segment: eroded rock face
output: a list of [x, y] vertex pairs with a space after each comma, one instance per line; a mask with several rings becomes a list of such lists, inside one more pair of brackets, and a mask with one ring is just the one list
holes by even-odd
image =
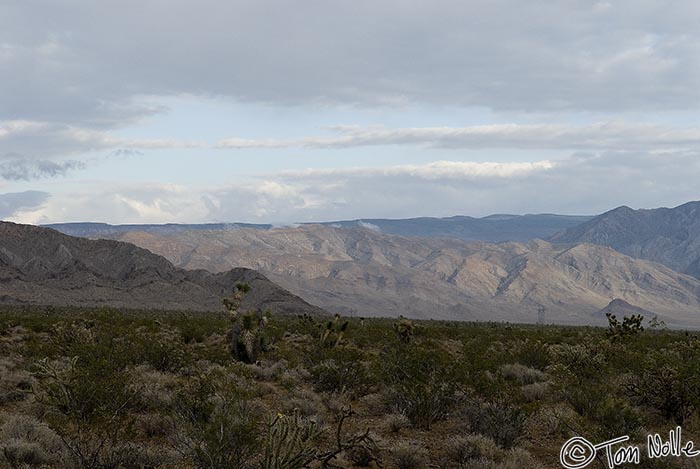
[[251, 293], [246, 297], [244, 307], [269, 309], [277, 313], [322, 312], [319, 308], [309, 304], [275, 284], [256, 271], [244, 268], [234, 268], [215, 274], [203, 271], [188, 271], [174, 266], [166, 259], [149, 251], [124, 242], [112, 240], [90, 240], [68, 236], [51, 229], [0, 222], [0, 297], [3, 302], [16, 303], [95, 306], [99, 305], [134, 308], [203, 311], [221, 311], [221, 298], [228, 294], [236, 282], [249, 282], [252, 287]]

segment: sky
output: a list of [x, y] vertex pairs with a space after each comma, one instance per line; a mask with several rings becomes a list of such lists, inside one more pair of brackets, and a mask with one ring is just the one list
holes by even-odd
[[363, 218], [543, 213], [596, 214], [621, 205], [640, 208], [678, 205], [700, 197], [700, 1], [429, 0], [227, 0], [0, 0], [0, 219], [31, 224], [59, 222], [157, 223], [244, 222], [281, 224]]

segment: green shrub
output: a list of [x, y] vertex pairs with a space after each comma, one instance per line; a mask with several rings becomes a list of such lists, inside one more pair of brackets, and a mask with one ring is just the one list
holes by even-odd
[[315, 390], [321, 392], [336, 392], [343, 393], [348, 392], [354, 396], [361, 396], [367, 393], [374, 381], [367, 367], [363, 362], [350, 360], [338, 357], [327, 359], [318, 364], [311, 369], [311, 374]]
[[443, 354], [436, 354], [426, 348], [419, 348], [412, 345], [406, 345], [384, 353], [381, 358], [382, 374], [387, 387], [384, 392], [390, 408], [394, 411], [405, 415], [418, 428], [429, 429], [432, 424], [448, 417], [458, 401], [457, 394], [461, 387], [459, 366]]

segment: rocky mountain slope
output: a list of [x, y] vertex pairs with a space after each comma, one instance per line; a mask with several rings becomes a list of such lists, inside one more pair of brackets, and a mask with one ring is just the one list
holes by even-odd
[[308, 301], [332, 311], [358, 315], [404, 315], [421, 318], [443, 318], [469, 320], [500, 320], [536, 322], [539, 308], [544, 307], [546, 322], [571, 323], [600, 323], [606, 319], [598, 313], [616, 298], [658, 315], [670, 325], [700, 326], [700, 281], [655, 263], [631, 258], [608, 248], [590, 244], [563, 246], [541, 241], [525, 243], [470, 243], [446, 239], [408, 238], [383, 234], [369, 229], [344, 229], [315, 225], [273, 230], [185, 231], [169, 236], [138, 232], [120, 234], [119, 239], [144, 247], [167, 258], [180, 267], [225, 271], [235, 263], [259, 270], [276, 282]]
[[[164, 258], [130, 244], [111, 240], [92, 240], [68, 236], [51, 229], [0, 222], [0, 302], [7, 303], [100, 306], [109, 306], [148, 309], [211, 311], [222, 310], [221, 299], [230, 293], [235, 282], [248, 282], [253, 289], [245, 299], [244, 308], [269, 309], [276, 313], [322, 312], [319, 308], [312, 306], [278, 286], [256, 271], [244, 268], [220, 269], [221, 273], [215, 274], [200, 270], [188, 271], [175, 267]], [[236, 263], [230, 258], [231, 266]]]
[[690, 202], [674, 208], [662, 208], [647, 210], [634, 210], [628, 207], [620, 207], [598, 216], [578, 226], [570, 228], [553, 236], [548, 240], [558, 243], [593, 243], [610, 247], [632, 257], [654, 261], [697, 278], [700, 277], [700, 202]]

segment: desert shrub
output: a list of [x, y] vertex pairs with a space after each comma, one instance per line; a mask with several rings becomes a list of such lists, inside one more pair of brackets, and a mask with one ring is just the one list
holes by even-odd
[[545, 343], [539, 340], [525, 340], [520, 346], [516, 352], [516, 356], [519, 362], [529, 367], [535, 368], [543, 371], [551, 362], [551, 356], [549, 350], [549, 346]]
[[410, 421], [405, 415], [396, 413], [392, 413], [385, 416], [383, 420], [384, 426], [386, 430], [392, 433], [399, 433], [402, 429], [406, 428], [410, 425]]
[[174, 397], [179, 386], [179, 382], [176, 375], [156, 370], [149, 365], [140, 365], [128, 371], [130, 388], [134, 393], [136, 401], [141, 408], [155, 411], [168, 409], [172, 406]]
[[414, 442], [402, 442], [395, 446], [390, 452], [390, 459], [391, 467], [397, 469], [421, 469], [427, 466], [428, 460], [428, 455], [426, 450], [418, 444]]
[[3, 459], [13, 467], [51, 465], [57, 465], [62, 458], [65, 448], [59, 436], [44, 423], [32, 417], [17, 415], [12, 415], [0, 427], [0, 462]]
[[494, 461], [499, 459], [502, 451], [491, 438], [486, 437], [482, 435], [466, 435], [451, 438], [445, 450], [446, 459], [450, 464], [448, 465], [458, 467], [462, 469], [470, 468], [476, 461]]
[[594, 381], [602, 379], [607, 368], [607, 363], [604, 355], [596, 351], [589, 344], [579, 344], [575, 345], [565, 344], [550, 346], [551, 361], [554, 367], [558, 369], [564, 368], [572, 376], [579, 382]]
[[501, 446], [505, 448], [513, 447], [519, 440], [523, 434], [526, 417], [523, 411], [519, 408], [502, 401], [486, 402], [477, 399], [473, 399], [464, 407], [464, 413], [469, 427], [472, 432], [488, 436]]
[[539, 370], [517, 363], [511, 364], [502, 365], [499, 371], [504, 378], [517, 382], [522, 385], [531, 384], [545, 380], [546, 374]]
[[8, 357], [0, 357], [0, 405], [8, 402], [21, 401], [30, 393], [32, 386], [32, 378], [30, 373], [20, 367], [18, 362]]
[[56, 360], [41, 360], [35, 366], [36, 387], [35, 391], [38, 401], [47, 407], [49, 411], [58, 416], [76, 420], [86, 421], [104, 419], [113, 419], [115, 415], [124, 413], [135, 402], [134, 398], [137, 391], [129, 388], [127, 379], [121, 369], [116, 369], [107, 357], [93, 356], [76, 357], [70, 359]]
[[529, 384], [522, 387], [521, 390], [522, 395], [525, 402], [536, 402], [545, 400], [548, 396], [550, 391], [550, 384], [546, 382], [538, 382]]
[[259, 433], [260, 420], [258, 412], [253, 408], [250, 398], [250, 392], [233, 379], [221, 367], [213, 367], [188, 377], [175, 397], [173, 405], [174, 409], [173, 425], [177, 430], [173, 437], [173, 444], [176, 450], [193, 461], [197, 467], [219, 468], [246, 467], [260, 448]]
[[604, 355], [594, 350], [590, 344], [581, 344], [575, 345], [563, 344], [550, 347], [550, 351], [552, 355], [552, 365], [549, 370], [554, 379], [556, 390], [563, 400], [570, 404], [583, 417], [594, 417], [598, 411], [600, 405], [612, 391], [610, 387], [611, 383], [605, 379], [609, 370], [608, 363]]
[[377, 417], [384, 415], [387, 411], [387, 404], [384, 393], [379, 392], [371, 392], [361, 397], [360, 400], [361, 403], [364, 408], [364, 413], [368, 415]]
[[601, 438], [607, 438], [613, 435], [633, 435], [638, 433], [642, 429], [643, 420], [639, 411], [633, 407], [625, 400], [611, 396], [607, 396], [601, 403], [598, 408], [594, 419], [601, 427], [600, 434]]
[[277, 381], [280, 377], [288, 368], [288, 362], [283, 359], [275, 361], [263, 360], [249, 366], [254, 378], [265, 381]]
[[514, 448], [507, 450], [502, 449], [490, 438], [479, 435], [469, 435], [453, 438], [449, 441], [442, 457], [440, 467], [466, 469], [525, 469], [542, 467], [527, 452], [519, 448]]
[[176, 372], [191, 362], [191, 357], [180, 335], [175, 330], [164, 330], [156, 334], [139, 334], [133, 338], [130, 347], [130, 357], [129, 361], [134, 364], [146, 363], [156, 370], [163, 372]]
[[283, 409], [286, 413], [293, 414], [297, 414], [302, 417], [307, 418], [314, 418], [317, 420], [319, 413], [321, 413], [324, 406], [323, 402], [319, 396], [312, 391], [306, 390], [302, 388], [293, 393], [283, 404]]
[[310, 365], [310, 373], [316, 392], [347, 392], [355, 396], [361, 396], [367, 393], [377, 380], [364, 361], [364, 354], [359, 350], [347, 347], [329, 349], [316, 355], [322, 360]]
[[648, 355], [641, 371], [629, 377], [625, 384], [626, 394], [639, 404], [651, 407], [657, 411], [664, 417], [671, 420], [680, 425], [695, 411], [700, 407], [700, 341], [694, 340], [690, 342], [677, 342], [664, 349], [651, 351]]
[[381, 359], [382, 373], [387, 386], [384, 392], [390, 408], [395, 412], [406, 415], [413, 425], [423, 429], [429, 429], [432, 424], [447, 417], [458, 402], [457, 392], [460, 388], [458, 364], [448, 359], [443, 355], [435, 354], [427, 348], [419, 348], [409, 344], [384, 352]]

